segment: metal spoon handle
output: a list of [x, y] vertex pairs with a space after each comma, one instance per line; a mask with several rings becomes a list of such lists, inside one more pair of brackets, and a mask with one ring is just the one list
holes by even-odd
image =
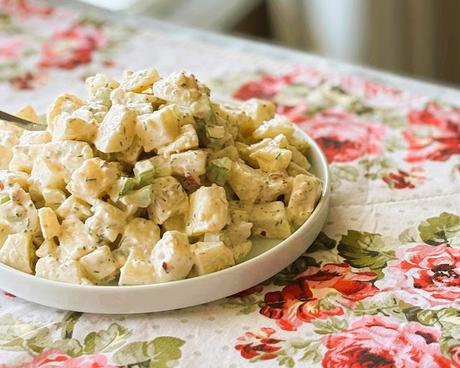
[[7, 113], [3, 111], [0, 111], [0, 120], [4, 120], [13, 124], [21, 128], [32, 131], [41, 131], [46, 130], [46, 125], [41, 125], [18, 117]]

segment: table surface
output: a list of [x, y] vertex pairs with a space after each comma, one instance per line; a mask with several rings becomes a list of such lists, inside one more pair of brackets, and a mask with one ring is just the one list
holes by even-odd
[[0, 295], [0, 367], [250, 367], [460, 367], [460, 110], [452, 105], [460, 96], [456, 90], [403, 78], [389, 74], [334, 62], [306, 54], [247, 41], [180, 28], [143, 18], [127, 18], [85, 7], [58, 7], [35, 2], [0, 0], [0, 96], [3, 108], [11, 112], [29, 103], [43, 112], [57, 94], [65, 92], [84, 94], [84, 77], [101, 71], [117, 77], [125, 69], [137, 69], [153, 65], [163, 74], [179, 69], [189, 70], [211, 85], [217, 98], [246, 99], [257, 96], [275, 101], [279, 112], [288, 116], [317, 140], [327, 155], [333, 176], [331, 211], [325, 228], [312, 247], [293, 264], [266, 282], [238, 295], [204, 305], [170, 312], [130, 316], [93, 315], [59, 311], [29, 303], [6, 293]]

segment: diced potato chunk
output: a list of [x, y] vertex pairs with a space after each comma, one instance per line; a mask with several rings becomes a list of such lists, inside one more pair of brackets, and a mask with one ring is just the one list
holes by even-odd
[[177, 153], [186, 151], [192, 149], [198, 148], [199, 144], [198, 136], [195, 129], [193, 125], [189, 124], [180, 127], [180, 132], [174, 141], [164, 146], [158, 148], [158, 154], [169, 155], [173, 153]]
[[186, 229], [188, 235], [193, 236], [199, 235], [208, 232], [219, 232], [229, 221], [228, 200], [227, 202], [225, 191], [221, 186], [213, 185], [210, 187], [201, 187], [190, 196], [190, 207], [187, 219]]
[[42, 191], [44, 187], [45, 188], [62, 189], [65, 187], [65, 179], [59, 164], [52, 161], [43, 157], [36, 160], [33, 166], [30, 178], [32, 183], [38, 188]]
[[283, 202], [276, 201], [273, 202], [254, 205], [251, 216], [254, 225], [252, 230], [253, 234], [266, 238], [270, 238], [283, 239], [288, 237], [291, 233], [290, 226], [287, 217], [286, 211]]
[[111, 91], [118, 87], [119, 83], [110, 77], [103, 74], [99, 74], [89, 77], [85, 80], [85, 86], [89, 96], [91, 100], [96, 101], [105, 105], [110, 106], [110, 95]]
[[223, 242], [220, 241], [216, 242], [199, 242], [191, 245], [191, 249], [194, 257], [195, 268], [198, 275], [208, 274], [214, 272], [233, 266], [235, 262], [232, 250], [226, 246]]
[[13, 147], [11, 160], [9, 163], [9, 170], [16, 171], [23, 171], [29, 173], [31, 173], [33, 165], [39, 156], [44, 146], [40, 144], [33, 144], [29, 145], [18, 145]]
[[186, 176], [186, 174], [192, 174], [196, 176], [200, 176], [206, 174], [206, 166], [207, 152], [202, 150], [191, 150], [193, 151], [181, 152], [183, 153], [172, 154], [170, 158], [170, 162], [173, 174], [180, 176]]
[[26, 273], [33, 274], [33, 266], [36, 258], [30, 234], [22, 233], [9, 235], [0, 250], [0, 262], [1, 262], [11, 267]]
[[131, 251], [126, 261], [120, 271], [119, 285], [132, 285], [151, 284], [156, 282], [156, 276], [154, 266], [150, 262], [150, 261], [142, 256], [139, 256], [136, 251]]
[[51, 256], [47, 256], [38, 260], [36, 266], [36, 276], [47, 279], [56, 281], [74, 284], [91, 284], [86, 278], [84, 270], [82, 266], [78, 261], [72, 260], [60, 263], [57, 259]]
[[135, 92], [141, 92], [151, 87], [154, 83], [160, 79], [160, 77], [156, 69], [152, 68], [141, 70], [135, 72], [131, 71], [126, 71], [123, 76], [121, 83], [121, 87], [125, 90]]
[[5, 202], [0, 205], [0, 219], [8, 223], [13, 229], [15, 233], [25, 232], [34, 235], [39, 231], [39, 224], [37, 210], [31, 199], [30, 194], [25, 192], [22, 188], [16, 186], [9, 189], [9, 199], [5, 196]]
[[258, 199], [259, 202], [272, 202], [277, 200], [281, 196], [285, 196], [290, 192], [292, 185], [292, 178], [287, 175], [283, 172], [280, 171], [276, 172], [276, 171], [267, 174], [264, 178], [264, 186], [262, 190]]
[[33, 108], [29, 105], [24, 107], [14, 114], [19, 117], [33, 122], [38, 124], [42, 124], [41, 118], [40, 117]]
[[119, 248], [114, 251], [117, 255], [117, 259], [122, 261], [123, 264], [131, 249], [139, 249], [144, 256], [148, 257], [156, 244], [160, 239], [160, 229], [153, 221], [140, 218], [134, 218], [128, 222], [124, 230]]
[[88, 159], [93, 158], [93, 152], [91, 146], [86, 142], [66, 140], [67, 141], [54, 142], [43, 145], [43, 149], [40, 157], [42, 157], [60, 165], [66, 184], [70, 179], [71, 175]]
[[240, 126], [240, 131], [243, 136], [250, 136], [254, 130], [258, 128], [264, 121], [272, 119], [274, 117], [276, 109], [275, 105], [269, 101], [257, 99], [251, 99], [246, 101], [242, 104], [242, 108], [245, 113], [251, 118], [247, 120], [244, 120]]
[[139, 138], [140, 137], [135, 136], [132, 143], [129, 148], [124, 151], [120, 152], [114, 153], [114, 158], [117, 160], [130, 165], [135, 165], [139, 157], [143, 150], [141, 142]]
[[189, 274], [193, 266], [193, 256], [191, 252], [187, 235], [176, 231], [168, 231], [163, 236], [161, 240], [157, 243], [152, 252], [150, 260], [154, 267], [156, 276], [158, 282], [164, 282], [183, 279]]
[[106, 282], [112, 280], [116, 275], [118, 271], [117, 263], [113, 257], [110, 248], [107, 246], [99, 247], [90, 253], [84, 256], [80, 259], [80, 263], [84, 268], [89, 277], [97, 282]]
[[66, 199], [66, 194], [63, 190], [57, 189], [47, 188], [43, 188], [41, 193], [45, 202], [44, 205], [51, 208], [55, 211]]
[[252, 138], [256, 140], [260, 140], [266, 138], [275, 138], [278, 134], [282, 134], [288, 137], [292, 136], [294, 129], [294, 127], [287, 117], [278, 115], [271, 119], [266, 121], [261, 124], [252, 134]]
[[75, 216], [71, 216], [63, 220], [61, 227], [61, 232], [59, 239], [60, 261], [66, 261], [72, 259], [78, 260], [83, 256], [89, 253], [95, 249], [98, 243], [97, 239], [91, 235], [84, 223]]
[[118, 174], [118, 170], [116, 165], [97, 158], [85, 160], [82, 166], [75, 171], [72, 175], [69, 183], [67, 186], [67, 190], [74, 195], [86, 199], [97, 198], [106, 192], [114, 184], [117, 179]]
[[13, 233], [13, 229], [7, 222], [3, 221], [1, 221], [0, 224], [0, 248], [2, 247], [8, 236], [9, 235]]
[[252, 242], [249, 240], [246, 241], [235, 245], [231, 247], [235, 260], [236, 264], [237, 263], [243, 260], [250, 252], [252, 248]]
[[285, 170], [291, 162], [292, 152], [286, 148], [282, 148], [282, 144], [278, 143], [286, 137], [279, 135], [273, 139], [268, 139], [267, 144], [263, 147], [250, 154], [250, 157], [256, 160], [259, 166], [262, 170], [266, 172], [281, 171]]
[[47, 207], [43, 207], [38, 210], [38, 214], [39, 218], [41, 231], [45, 240], [51, 239], [60, 235], [61, 228], [55, 212], [51, 208]]
[[49, 143], [51, 140], [51, 134], [47, 131], [25, 131], [21, 136], [19, 139], [18, 145], [22, 145], [25, 146], [35, 144], [42, 144]]
[[98, 150], [105, 153], [121, 152], [128, 149], [132, 144], [135, 132], [136, 122], [136, 114], [122, 105], [113, 105], [107, 114], [99, 127], [95, 141], [95, 145]]
[[55, 126], [53, 132], [53, 141], [74, 140], [92, 142], [97, 131], [97, 126], [95, 120], [87, 120], [73, 114], [65, 113], [61, 113], [54, 121]]
[[168, 176], [153, 179], [152, 186], [153, 197], [152, 204], [148, 207], [149, 216], [156, 224], [161, 224], [170, 217], [177, 214], [185, 213], [188, 208], [188, 200], [187, 195], [178, 181], [174, 177]]
[[58, 216], [62, 219], [72, 216], [76, 216], [79, 220], [84, 221], [92, 215], [91, 206], [82, 200], [75, 196], [71, 195], [63, 201], [61, 205], [57, 208], [56, 212]]
[[46, 117], [48, 128], [51, 132], [54, 130], [55, 122], [56, 117], [63, 112], [67, 112], [70, 113], [76, 110], [85, 104], [85, 102], [77, 97], [69, 94], [65, 94], [58, 96], [54, 103], [50, 108], [47, 113], [47, 117]]
[[264, 181], [262, 175], [256, 170], [241, 162], [235, 162], [232, 169], [231, 173], [227, 181], [230, 185], [233, 190], [240, 200], [251, 203], [254, 203], [261, 191], [264, 185]]
[[300, 226], [309, 218], [315, 207], [321, 195], [322, 187], [320, 179], [312, 175], [297, 175], [294, 180], [291, 194], [288, 202], [287, 211], [287, 215], [290, 222], [296, 227]]
[[0, 170], [0, 184], [3, 188], [7, 188], [15, 186], [16, 184], [18, 185], [23, 189], [27, 191], [29, 185], [28, 181], [29, 177], [26, 173], [19, 171], [4, 170]]
[[292, 162], [296, 163], [299, 166], [306, 170], [309, 170], [311, 166], [308, 160], [295, 146], [289, 145], [288, 148], [292, 153]]
[[110, 204], [100, 200], [97, 200], [91, 209], [95, 214], [86, 220], [85, 224], [92, 234], [98, 238], [111, 242], [115, 241], [118, 235], [122, 233], [125, 225], [126, 216], [124, 212]]
[[140, 138], [145, 151], [148, 152], [173, 142], [180, 133], [180, 128], [178, 115], [176, 111], [177, 109], [175, 105], [168, 105], [153, 113], [138, 116], [136, 132]]
[[50, 239], [45, 240], [36, 251], [35, 253], [37, 257], [42, 258], [49, 256], [55, 257], [58, 258], [59, 256], [59, 251], [58, 246], [55, 240], [50, 238]]

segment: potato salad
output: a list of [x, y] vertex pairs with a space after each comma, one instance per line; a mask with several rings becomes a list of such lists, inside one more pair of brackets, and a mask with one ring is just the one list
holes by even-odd
[[322, 191], [322, 182], [309, 172], [308, 145], [286, 117], [275, 115], [275, 107], [271, 102], [253, 99], [238, 105], [219, 104], [210, 99], [210, 90], [190, 73], [178, 72], [162, 78], [154, 68], [133, 72], [128, 70], [119, 81], [100, 73], [86, 80], [87, 97], [83, 98], [68, 94], [58, 96], [45, 115], [39, 116], [30, 106], [20, 110], [18, 116], [44, 125], [44, 131], [25, 131], [0, 120], [0, 262], [18, 270], [46, 279], [75, 284], [120, 285], [155, 284], [212, 273], [242, 262], [251, 250], [253, 237], [284, 239], [305, 222], [313, 211]]

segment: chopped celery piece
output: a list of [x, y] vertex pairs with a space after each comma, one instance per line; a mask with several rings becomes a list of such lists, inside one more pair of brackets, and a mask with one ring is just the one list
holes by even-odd
[[207, 126], [206, 127], [206, 132], [208, 137], [212, 139], [220, 139], [224, 138], [226, 133], [225, 128], [224, 126], [214, 125], [209, 125]]
[[207, 168], [207, 176], [209, 180], [221, 186], [225, 184], [229, 176], [233, 166], [233, 161], [227, 157], [222, 157], [224, 158], [215, 159], [210, 162]]
[[137, 185], [137, 180], [133, 178], [125, 177], [119, 179], [123, 182], [121, 184], [121, 189], [119, 194], [120, 196], [124, 196], [135, 189]]
[[134, 168], [133, 170], [135, 177], [137, 180], [139, 186], [142, 187], [151, 184], [155, 176], [155, 165], [149, 160], [144, 160], [136, 163]]
[[10, 200], [10, 196], [7, 194], [1, 194], [0, 197], [0, 205], [5, 203], [9, 201]]
[[152, 198], [152, 185], [147, 185], [138, 190], [130, 192], [130, 193], [122, 197], [120, 200], [125, 206], [131, 205], [142, 208], [147, 208], [151, 204]]

